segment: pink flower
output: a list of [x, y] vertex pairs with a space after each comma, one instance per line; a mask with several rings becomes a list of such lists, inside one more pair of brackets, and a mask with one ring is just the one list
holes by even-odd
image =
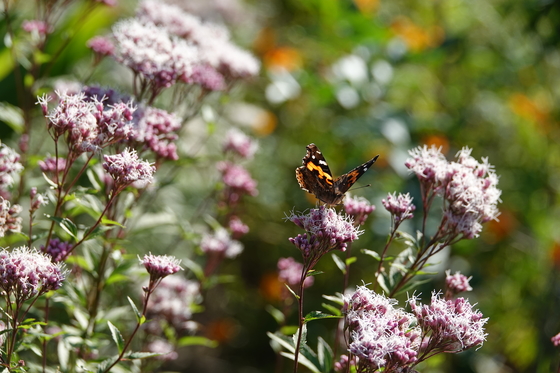
[[397, 301], [378, 294], [363, 286], [359, 286], [355, 293], [344, 297], [345, 320], [350, 330], [350, 342], [348, 350], [358, 358], [358, 371], [374, 371], [383, 368], [387, 371], [405, 371], [405, 368], [412, 366], [416, 363], [420, 341], [420, 329], [415, 326], [416, 318], [402, 309], [395, 308]]
[[61, 158], [47, 157], [43, 160], [37, 162], [42, 172], [46, 173], [50, 173], [54, 174], [58, 171], [59, 173], [63, 171], [66, 167], [66, 158]]
[[[303, 270], [303, 264], [296, 261], [291, 257], [286, 258], [280, 258], [277, 263], [278, 273], [278, 277], [281, 282], [284, 282], [291, 287], [295, 286], [299, 286]], [[304, 288], [307, 288], [313, 285], [314, 281], [314, 277], [308, 276], [304, 281]]]
[[400, 224], [404, 220], [413, 218], [413, 212], [416, 208], [414, 204], [412, 204], [412, 198], [409, 193], [396, 195], [396, 193], [388, 194], [387, 198], [382, 200], [382, 203], [387, 211], [390, 212], [393, 218], [396, 225]]
[[57, 263], [58, 262], [63, 262], [67, 258], [70, 253], [73, 246], [70, 242], [66, 242], [62, 241], [57, 238], [51, 238], [48, 247], [41, 245], [40, 250], [49, 256], [53, 262]]
[[48, 256], [34, 249], [29, 249], [26, 245], [9, 251], [5, 249], [0, 250], [0, 288], [6, 293], [8, 297], [13, 295], [17, 301], [26, 300], [43, 294], [49, 291], [59, 289], [66, 276], [64, 264], [60, 263], [53, 263]]
[[30, 33], [36, 33], [39, 35], [46, 35], [48, 32], [48, 26], [45, 22], [38, 20], [25, 20], [22, 25], [22, 29], [27, 32]]
[[236, 216], [232, 216], [229, 221], [228, 227], [232, 234], [232, 238], [238, 239], [249, 232], [249, 227], [245, 224]]
[[551, 338], [551, 340], [554, 345], [555, 346], [559, 346], [560, 344], [560, 333], [557, 334]]
[[445, 272], [446, 276], [446, 294], [445, 298], [449, 300], [454, 295], [458, 294], [462, 292], [473, 291], [472, 287], [469, 284], [469, 280], [473, 277], [468, 278], [459, 272], [457, 272], [453, 275], [450, 274], [450, 269]]
[[87, 41], [87, 46], [90, 48], [97, 54], [101, 56], [112, 56], [115, 51], [115, 47], [112, 41], [106, 37], [100, 36], [96, 36]]
[[293, 212], [286, 219], [291, 221], [298, 226], [306, 231], [305, 235], [300, 234], [294, 238], [289, 238], [290, 242], [299, 249], [302, 253], [305, 263], [314, 265], [323, 255], [330, 251], [335, 250], [345, 251], [348, 243], [357, 239], [359, 235], [363, 233], [354, 225], [352, 219], [347, 215], [338, 214], [334, 208], [327, 208], [323, 205], [318, 208], [312, 209], [307, 213], [301, 213], [297, 214]]
[[202, 238], [200, 245], [202, 251], [209, 254], [213, 253], [217, 253], [229, 258], [234, 258], [240, 254], [243, 250], [243, 245], [238, 241], [233, 239], [227, 230], [223, 228], [217, 228], [214, 232], [205, 234]]
[[[183, 77], [191, 74], [194, 65], [200, 61], [196, 47], [190, 45], [184, 40], [170, 34], [165, 28], [157, 26], [150, 22], [144, 22], [137, 19], [130, 19], [118, 22], [113, 28], [113, 36], [115, 40], [115, 57], [119, 62], [128, 67], [134, 72], [144, 77], [156, 89], [170, 87]], [[158, 7], [164, 5], [158, 3]]]
[[123, 152], [115, 155], [105, 155], [104, 158], [103, 168], [108, 172], [115, 182], [115, 186], [118, 188], [122, 188], [134, 183], [139, 187], [142, 187], [153, 182], [153, 174], [156, 168], [146, 161], [139, 160], [136, 151], [134, 150], [125, 149]]
[[11, 186], [14, 182], [14, 177], [22, 171], [23, 167], [19, 161], [21, 156], [15, 151], [9, 147], [4, 144], [0, 144], [0, 188], [4, 189]]
[[367, 219], [369, 215], [375, 210], [375, 206], [371, 204], [368, 200], [363, 197], [353, 197], [347, 193], [346, 197], [344, 200], [344, 208], [346, 213], [353, 218], [354, 224], [359, 225], [363, 225]]
[[228, 162], [220, 162], [217, 166], [218, 170], [222, 172], [222, 180], [225, 185], [230, 188], [232, 192], [236, 195], [236, 200], [243, 194], [247, 194], [255, 197], [258, 194], [257, 183], [254, 179], [252, 179], [250, 174], [244, 167]]
[[140, 147], [151, 150], [159, 158], [173, 160], [177, 160], [179, 157], [177, 153], [177, 148], [174, 142], [178, 137], [177, 132], [181, 127], [181, 121], [175, 114], [159, 109], [151, 107], [138, 110], [135, 116], [135, 122], [132, 133], [128, 141], [131, 144], [136, 144]]
[[458, 298], [454, 300], [445, 300], [440, 298], [438, 293], [432, 292], [431, 305], [422, 305], [417, 304], [417, 298], [413, 297], [408, 300], [412, 310], [418, 320], [418, 325], [421, 327], [423, 335], [427, 340], [422, 343], [423, 347], [430, 350], [424, 352], [425, 354], [437, 352], [441, 352], [454, 353], [463, 351], [473, 347], [481, 346], [486, 339], [487, 334], [485, 333], [484, 326], [488, 319], [483, 317], [481, 312], [473, 310], [473, 306], [465, 298]]
[[246, 159], [252, 159], [254, 155], [258, 148], [257, 142], [238, 129], [234, 128], [227, 131], [226, 140], [224, 144], [224, 151], [230, 151], [237, 154]]
[[160, 280], [169, 275], [177, 273], [178, 271], [183, 269], [179, 265], [181, 261], [172, 256], [162, 255], [152, 255], [151, 253], [144, 256], [144, 258], [140, 260], [150, 275], [150, 281], [156, 281]]
[[15, 232], [21, 232], [22, 224], [22, 218], [18, 216], [22, 212], [22, 207], [17, 204], [11, 205], [9, 201], [1, 197], [0, 198], [0, 237], [5, 237], [6, 231]]

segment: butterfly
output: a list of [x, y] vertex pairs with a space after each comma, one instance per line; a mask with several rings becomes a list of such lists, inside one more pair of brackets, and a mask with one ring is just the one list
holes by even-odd
[[296, 177], [301, 189], [315, 195], [317, 199], [329, 205], [338, 205], [343, 199], [345, 194], [353, 185], [371, 166], [377, 159], [379, 155], [375, 157], [338, 178], [334, 179], [326, 161], [318, 147], [313, 143], [306, 146], [307, 152], [302, 161], [302, 166], [296, 168]]

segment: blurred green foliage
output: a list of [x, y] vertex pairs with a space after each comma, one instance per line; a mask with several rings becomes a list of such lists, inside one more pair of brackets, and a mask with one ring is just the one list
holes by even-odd
[[[231, 25], [233, 33], [246, 42], [264, 62], [261, 78], [246, 89], [246, 100], [261, 110], [255, 133], [260, 136], [261, 149], [252, 165], [253, 177], [258, 180], [260, 195], [245, 206], [244, 219], [252, 231], [244, 238], [245, 250], [239, 259], [224, 266], [223, 273], [241, 276], [241, 280], [221, 285], [210, 291], [204, 317], [210, 336], [223, 337], [221, 346], [213, 350], [197, 347], [187, 350], [193, 357], [188, 372], [271, 372], [276, 362], [265, 333], [278, 327], [264, 307], [275, 300], [271, 281], [278, 258], [298, 255], [287, 239], [299, 233], [295, 227], [283, 221], [285, 211], [310, 209], [315, 204], [298, 186], [293, 174], [311, 141], [319, 145], [337, 176], [377, 154], [382, 154], [376, 165], [360, 180], [360, 184], [372, 183], [372, 187], [354, 191], [376, 203], [378, 210], [365, 227], [366, 233], [352, 247], [359, 260], [353, 265], [350, 285], [371, 282], [373, 260], [357, 251], [363, 248], [379, 251], [388, 231], [389, 217], [383, 213], [380, 201], [388, 192], [399, 191], [417, 195], [418, 184], [401, 168], [408, 149], [424, 143], [442, 146], [450, 159], [462, 146], [472, 147], [475, 158], [488, 157], [501, 177], [502, 200], [500, 221], [486, 224], [482, 237], [456, 245], [443, 263], [472, 277], [473, 293], [467, 295], [489, 319], [487, 343], [478, 351], [441, 358], [424, 367], [423, 372], [555, 372], [560, 360], [549, 339], [560, 330], [560, 277], [560, 243], [558, 190], [560, 183], [559, 113], [555, 103], [560, 100], [560, 2], [519, 0], [433, 0], [429, 1], [333, 0], [263, 0], [247, 6], [254, 18], [250, 35], [243, 30], [244, 24]], [[117, 19], [132, 12], [124, 6], [101, 11], [80, 28], [48, 76], [88, 77], [84, 66], [92, 59], [84, 45], [91, 36], [102, 33]], [[306, 306], [307, 310], [320, 309], [321, 295], [341, 291], [342, 276], [332, 261], [325, 257], [318, 267], [328, 275], [317, 276]], [[0, 100], [15, 104], [13, 67], [4, 44], [0, 52]], [[365, 65], [365, 76], [354, 78], [356, 64], [337, 73], [332, 68], [351, 55]], [[331, 338], [334, 321], [326, 320], [310, 324], [310, 334]], [[280, 99], [271, 86], [287, 79], [293, 88], [288, 98]], [[131, 241], [163, 246], [158, 238], [139, 232]], [[90, 81], [108, 85], [111, 78], [102, 65]], [[442, 288], [442, 279], [439, 275], [423, 290], [425, 297], [432, 288]], [[182, 196], [183, 208], [193, 208], [188, 196]], [[3, 140], [12, 133], [6, 125], [1, 130]], [[278, 79], [279, 66], [289, 76]], [[69, 36], [59, 35], [61, 44]], [[47, 48], [55, 52], [57, 42]], [[67, 21], [78, 23], [77, 16]], [[5, 19], [0, 26], [5, 33]]]

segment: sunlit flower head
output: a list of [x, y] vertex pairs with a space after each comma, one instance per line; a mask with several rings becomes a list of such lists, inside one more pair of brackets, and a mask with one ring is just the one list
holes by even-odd
[[413, 212], [416, 208], [412, 202], [412, 198], [409, 193], [405, 194], [399, 193], [397, 197], [396, 193], [391, 194], [389, 193], [386, 199], [382, 199], [382, 203], [387, 211], [391, 214], [394, 220], [395, 224], [400, 224], [402, 221], [413, 218]]
[[66, 276], [65, 266], [61, 263], [53, 263], [47, 255], [42, 253], [35, 249], [30, 249], [26, 246], [22, 246], [11, 250], [5, 249], [1, 249], [0, 254], [0, 287], [8, 296], [12, 296], [18, 301], [23, 301], [43, 294], [49, 291], [59, 289]]
[[0, 188], [5, 189], [11, 186], [14, 182], [14, 177], [18, 174], [23, 170], [23, 166], [19, 161], [21, 156], [15, 151], [6, 145], [4, 144], [0, 144]]
[[126, 149], [122, 152], [115, 155], [105, 155], [104, 158], [103, 168], [108, 172], [115, 182], [116, 187], [119, 188], [125, 187], [134, 183], [139, 186], [148, 184], [153, 182], [153, 174], [155, 171], [155, 167], [148, 162], [139, 159], [135, 150]]
[[22, 224], [22, 219], [19, 215], [22, 211], [22, 207], [17, 204], [11, 205], [9, 201], [1, 197], [0, 198], [0, 237], [4, 237], [7, 231], [14, 232], [21, 232]]
[[179, 265], [181, 261], [172, 256], [162, 255], [154, 255], [150, 253], [145, 255], [140, 261], [144, 266], [150, 275], [150, 280], [155, 281], [159, 280], [167, 276], [175, 273], [182, 269]]
[[338, 214], [334, 208], [328, 208], [323, 205], [306, 213], [298, 213], [292, 212], [286, 219], [291, 221], [298, 226], [306, 231], [306, 234], [300, 234], [294, 238], [289, 238], [290, 242], [298, 248], [302, 253], [305, 262], [315, 262], [323, 255], [332, 250], [340, 250], [344, 251], [349, 243], [357, 239], [363, 232], [354, 226], [352, 219], [348, 215]]
[[428, 348], [434, 352], [443, 352], [454, 353], [463, 351], [473, 347], [480, 347], [486, 339], [487, 334], [485, 332], [484, 326], [488, 320], [478, 310], [474, 310], [472, 305], [465, 298], [459, 298], [452, 300], [446, 300], [441, 298], [439, 293], [433, 292], [430, 305], [417, 304], [417, 298], [413, 297], [408, 300], [410, 306], [417, 319], [423, 334], [427, 340], [423, 341], [423, 345], [424, 349]]
[[420, 329], [414, 326], [416, 322], [415, 316], [396, 307], [397, 301], [374, 292], [364, 286], [359, 286], [356, 292], [344, 298], [345, 321], [349, 328], [351, 340], [349, 346], [349, 351], [358, 358], [359, 371], [372, 371], [383, 368], [388, 371], [399, 371], [417, 362], [418, 348], [420, 341]]
[[353, 218], [355, 224], [359, 225], [363, 225], [371, 213], [375, 210], [375, 206], [371, 204], [368, 200], [363, 197], [353, 196], [346, 194], [344, 201], [344, 208], [346, 213]]
[[469, 283], [471, 278], [468, 278], [459, 272], [457, 272], [452, 276], [449, 269], [445, 272], [446, 276], [446, 299], [450, 299], [451, 296], [458, 294], [462, 292], [472, 291], [473, 290]]

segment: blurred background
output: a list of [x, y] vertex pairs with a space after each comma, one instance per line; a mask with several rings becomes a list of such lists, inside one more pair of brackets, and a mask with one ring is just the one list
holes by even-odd
[[[441, 356], [418, 368], [423, 372], [557, 372], [560, 356], [549, 339], [560, 331], [560, 240], [558, 191], [560, 187], [560, 129], [558, 125], [560, 92], [560, 2], [543, 0], [432, 0], [426, 1], [384, 0], [188, 0], [188, 7], [202, 18], [227, 24], [236, 43], [253, 52], [262, 62], [261, 75], [212, 104], [221, 124], [232, 123], [258, 139], [260, 148], [249, 168], [258, 182], [259, 196], [245, 199], [241, 217], [251, 230], [243, 239], [245, 251], [220, 269], [232, 279], [212, 288], [206, 296], [205, 310], [194, 318], [204, 326], [204, 334], [220, 343], [216, 348], [188, 347], [165, 370], [196, 372], [273, 372], [277, 364], [266, 333], [279, 327], [266, 309], [268, 304], [278, 307], [280, 297], [275, 265], [280, 257], [299, 256], [287, 239], [301, 233], [293, 224], [283, 221], [286, 213], [312, 208], [316, 202], [298, 187], [294, 173], [310, 142], [321, 148], [335, 176], [340, 175], [380, 153], [379, 161], [357, 183], [372, 186], [354, 191], [378, 206], [364, 227], [365, 233], [351, 248], [359, 261], [352, 266], [350, 286], [372, 282], [377, 262], [359, 251], [363, 249], [381, 251], [391, 223], [380, 202], [388, 193], [396, 191], [419, 196], [418, 185], [403, 165], [408, 150], [423, 144], [440, 146], [450, 160], [463, 147], [468, 146], [477, 160], [486, 156], [500, 177], [499, 187], [503, 192], [499, 221], [486, 224], [480, 238], [461, 242], [439, 258], [438, 274], [419, 290], [425, 295], [443, 287], [443, 270], [450, 268], [472, 277], [473, 292], [467, 295], [488, 318], [488, 340], [481, 349], [452, 356]], [[106, 34], [114, 22], [134, 14], [135, 1], [119, 1], [115, 7], [98, 8], [74, 35], [50, 73], [50, 79], [85, 79], [91, 72], [92, 53], [85, 45], [92, 36]], [[171, 204], [187, 221], [205, 194], [205, 161], [185, 165], [176, 183], [183, 183], [181, 188], [165, 185], [157, 200], [149, 201], [153, 216]], [[163, 220], [130, 236], [131, 245], [189, 258], [196, 245], [177, 239], [180, 224]], [[321, 309], [322, 295], [341, 291], [342, 274], [328, 256], [316, 268], [324, 272], [307, 292], [306, 311]], [[5, 40], [0, 53], [0, 101], [15, 104], [13, 66]], [[114, 63], [103, 61], [89, 81], [118, 88], [120, 83]], [[314, 348], [317, 336], [332, 340], [335, 320], [311, 322], [309, 341]], [[17, 136], [2, 117], [2, 141], [17, 143]], [[78, 22], [71, 10], [65, 21], [69, 30]], [[404, 228], [413, 234], [416, 221]], [[290, 371], [290, 361], [284, 361], [284, 371]], [[53, 36], [51, 49], [61, 42]], [[193, 146], [186, 137], [183, 147]]]

